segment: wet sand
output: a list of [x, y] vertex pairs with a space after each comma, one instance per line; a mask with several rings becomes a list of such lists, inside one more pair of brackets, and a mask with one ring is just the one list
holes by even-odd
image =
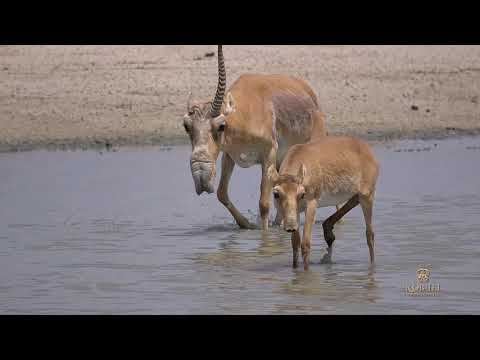
[[[187, 142], [181, 124], [189, 90], [199, 99], [214, 95], [217, 76], [216, 56], [206, 57], [206, 53], [217, 50], [215, 45], [201, 46], [0, 46], [0, 151], [29, 150], [39, 148], [73, 148], [114, 147], [125, 145], [174, 144]], [[308, 80], [319, 96], [320, 103], [327, 116], [327, 126], [330, 133], [355, 135], [371, 140], [433, 138], [480, 134], [480, 46], [226, 46], [224, 47], [229, 85], [242, 73], [282, 73], [301, 77]]]
[[[121, 149], [117, 152], [71, 151], [40, 151], [0, 154], [0, 201], [8, 206], [0, 206], [0, 314], [464, 314], [480, 314], [480, 244], [478, 240], [480, 207], [479, 166], [480, 138], [457, 140], [396, 142], [372, 147], [381, 164], [374, 214], [376, 238], [376, 266], [370, 267], [362, 211], [357, 207], [347, 215], [344, 223], [336, 226], [332, 264], [319, 264], [326, 247], [320, 222], [332, 213], [332, 208], [319, 209], [313, 231], [311, 265], [309, 271], [291, 268], [292, 254], [289, 234], [274, 227], [264, 234], [259, 230], [240, 230], [215, 195], [197, 197], [188, 168], [189, 146], [175, 147]], [[258, 204], [260, 167], [236, 169], [231, 182], [231, 199], [251, 221], [258, 221]], [[433, 296], [408, 296], [405, 289], [416, 282], [416, 268], [429, 264], [431, 269], [430, 284], [440, 286], [440, 291]]]

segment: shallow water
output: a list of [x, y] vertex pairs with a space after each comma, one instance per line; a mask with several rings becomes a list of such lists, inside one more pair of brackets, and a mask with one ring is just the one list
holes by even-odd
[[[91, 151], [63, 152], [33, 152], [0, 154], [0, 313], [63, 313], [245, 314], [460, 313], [480, 313], [480, 138], [457, 140], [403, 142], [373, 147], [381, 165], [374, 216], [376, 235], [376, 267], [370, 267], [361, 208], [354, 208], [337, 228], [332, 264], [318, 264], [325, 249], [321, 221], [333, 212], [333, 208], [319, 209], [313, 235], [312, 263], [309, 272], [291, 269], [290, 235], [275, 228], [264, 234], [258, 230], [240, 230], [214, 195], [197, 197], [189, 171], [187, 147], [131, 149], [102, 153]], [[259, 167], [251, 169], [235, 169], [230, 190], [232, 200], [253, 221], [258, 221]], [[441, 284], [438, 296], [420, 297], [406, 296], [405, 287], [416, 282], [416, 269], [421, 264], [431, 264], [430, 284]]]

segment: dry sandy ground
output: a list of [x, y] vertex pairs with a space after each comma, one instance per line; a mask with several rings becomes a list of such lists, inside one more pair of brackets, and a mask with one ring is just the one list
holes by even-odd
[[[84, 147], [112, 145], [159, 144], [188, 141], [183, 132], [181, 117], [185, 111], [189, 90], [201, 98], [214, 95], [217, 78], [217, 57], [204, 57], [205, 53], [217, 50], [215, 45], [200, 46], [0, 46], [0, 150], [5, 151], [49, 147]], [[327, 116], [327, 126], [330, 133], [354, 134], [371, 140], [388, 140], [394, 138], [427, 138], [480, 133], [480, 46], [226, 46], [224, 50], [229, 85], [242, 73], [281, 73], [299, 76], [308, 80], [319, 96], [321, 105]]]

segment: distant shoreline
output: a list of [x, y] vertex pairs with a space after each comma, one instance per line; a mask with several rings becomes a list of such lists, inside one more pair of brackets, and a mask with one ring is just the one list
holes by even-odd
[[[44, 150], [60, 151], [83, 150], [115, 150], [125, 147], [133, 147], [158, 146], [162, 147], [181, 146], [189, 145], [189, 141], [187, 137], [182, 135], [172, 135], [168, 137], [160, 136], [156, 134], [149, 135], [115, 138], [93, 138], [83, 139], [79, 138], [67, 139], [24, 140], [17, 143], [11, 144], [0, 143], [0, 153], [5, 153]], [[476, 129], [457, 129], [453, 130], [439, 129], [432, 129], [421, 131], [414, 131], [410, 133], [390, 131], [386, 131], [381, 133], [360, 133], [353, 130], [348, 133], [332, 133], [329, 135], [344, 135], [357, 137], [372, 143], [388, 143], [396, 141], [409, 140], [428, 140], [459, 139], [467, 137], [475, 137], [480, 136], [480, 128]]]
[[[165, 146], [189, 143], [181, 124], [190, 91], [195, 99], [207, 99], [213, 96], [216, 88], [218, 68], [215, 45], [168, 45], [142, 46], [62, 45], [54, 46], [32, 45], [0, 45], [0, 153], [10, 151], [117, 148], [123, 146]], [[318, 96], [318, 102], [326, 117], [326, 127], [330, 134], [351, 135], [367, 140], [385, 142], [404, 139], [430, 139], [480, 135], [480, 66], [480, 45], [431, 45], [427, 46], [401, 45], [300, 45], [290, 46], [268, 45], [225, 45], [223, 49], [226, 63], [228, 87], [244, 73], [283, 74], [305, 79]]]

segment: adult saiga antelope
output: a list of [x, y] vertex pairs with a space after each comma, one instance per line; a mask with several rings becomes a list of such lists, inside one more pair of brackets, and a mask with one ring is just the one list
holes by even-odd
[[271, 197], [271, 184], [267, 177], [267, 170], [271, 164], [279, 167], [287, 150], [293, 145], [325, 136], [324, 116], [319, 107], [315, 93], [305, 81], [292, 77], [280, 75], [266, 75], [248, 74], [240, 76], [232, 85], [226, 95], [226, 74], [222, 46], [218, 45], [218, 69], [219, 75], [217, 89], [213, 101], [188, 101], [188, 112], [184, 117], [184, 127], [190, 138], [192, 149], [190, 164], [196, 191], [198, 196], [204, 192], [210, 193], [214, 192], [214, 181], [216, 174], [216, 161], [220, 152], [223, 152], [221, 178], [217, 193], [219, 201], [227, 208], [241, 228], [254, 228], [229, 199], [228, 186], [235, 164], [245, 169], [259, 163], [262, 167], [261, 192], [259, 203], [262, 227], [264, 230], [268, 229], [268, 219]]
[[[359, 204], [362, 208], [366, 225], [366, 236], [369, 249], [371, 263], [374, 263], [374, 233], [372, 223], [372, 215], [376, 184], [379, 172], [379, 165], [368, 145], [357, 139], [346, 137], [329, 137], [304, 144], [299, 144], [290, 148], [281, 166], [279, 174], [274, 166], [270, 166], [268, 170], [268, 176], [274, 186], [273, 191], [278, 208], [283, 214], [285, 230], [292, 233], [293, 267], [297, 267], [298, 253], [300, 246], [304, 263], [304, 268], [308, 270], [311, 244], [312, 230], [315, 219], [316, 208], [341, 204], [347, 201], [339, 210], [323, 222], [324, 236], [328, 246], [328, 252], [321, 261], [327, 261], [331, 259], [332, 251], [332, 245], [335, 239], [333, 232], [333, 227], [346, 213]], [[305, 220], [302, 240], [299, 231], [299, 209], [306, 206]]]

